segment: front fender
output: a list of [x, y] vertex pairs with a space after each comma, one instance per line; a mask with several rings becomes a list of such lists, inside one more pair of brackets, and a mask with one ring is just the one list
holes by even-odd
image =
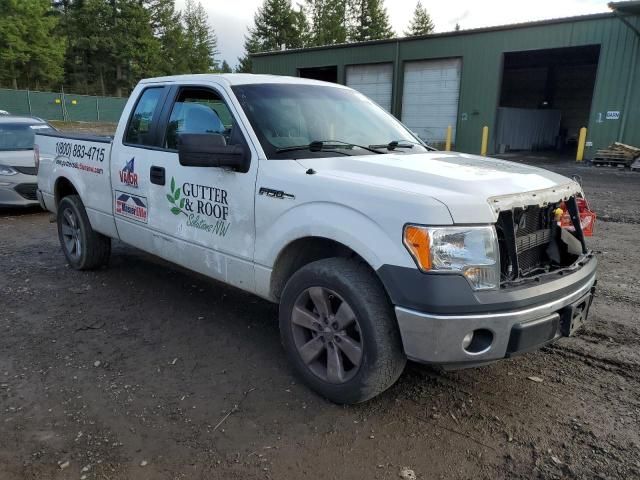
[[402, 244], [400, 229], [395, 232], [395, 238], [391, 237], [378, 223], [358, 210], [341, 204], [322, 201], [317, 201], [296, 206], [286, 211], [271, 223], [263, 225], [257, 237], [263, 239], [256, 244], [255, 260], [257, 264], [272, 268], [280, 252], [291, 242], [304, 237], [322, 237], [338, 242], [348, 247], [359, 255], [375, 270], [385, 263], [410, 267], [415, 264]]

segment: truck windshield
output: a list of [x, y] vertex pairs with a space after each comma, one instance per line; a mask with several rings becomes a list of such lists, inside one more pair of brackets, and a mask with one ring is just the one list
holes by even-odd
[[330, 86], [287, 84], [251, 84], [232, 87], [268, 158], [273, 159], [309, 158], [343, 155], [368, 155], [391, 152], [404, 154], [421, 153], [430, 149], [391, 115], [358, 91]]
[[36, 132], [51, 131], [50, 126], [45, 123], [0, 123], [0, 151], [31, 150], [34, 145], [34, 136]]

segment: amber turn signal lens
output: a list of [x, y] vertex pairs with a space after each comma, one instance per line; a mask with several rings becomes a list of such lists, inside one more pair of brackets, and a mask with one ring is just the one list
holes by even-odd
[[418, 265], [421, 270], [426, 271], [431, 270], [430, 238], [427, 229], [417, 226], [407, 225], [404, 230], [404, 244]]

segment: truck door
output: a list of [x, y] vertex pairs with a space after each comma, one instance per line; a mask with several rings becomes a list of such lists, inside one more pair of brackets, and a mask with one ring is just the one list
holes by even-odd
[[148, 85], [141, 90], [137, 88], [133, 93], [137, 100], [129, 115], [124, 128], [119, 127], [112, 146], [110, 164], [110, 172], [114, 217], [119, 236], [123, 241], [147, 251], [152, 250], [152, 237], [148, 229], [149, 215], [149, 175], [141, 167], [151, 161], [150, 156], [154, 155], [157, 142], [157, 127], [162, 108], [171, 90], [170, 86], [156, 85]]
[[[136, 159], [134, 169], [150, 178], [145, 196], [148, 200], [148, 220], [146, 226], [151, 233], [154, 253], [191, 269], [251, 291], [254, 287], [253, 257], [255, 236], [254, 217], [255, 186], [258, 164], [256, 153], [245, 140], [246, 135], [241, 124], [236, 121], [236, 113], [224, 90], [216, 86], [183, 85], [173, 87], [161, 113], [157, 135], [158, 144], [152, 153]], [[177, 150], [178, 136], [183, 133], [220, 133], [228, 145], [243, 144], [252, 157], [249, 171], [244, 173], [225, 168], [180, 166]]]

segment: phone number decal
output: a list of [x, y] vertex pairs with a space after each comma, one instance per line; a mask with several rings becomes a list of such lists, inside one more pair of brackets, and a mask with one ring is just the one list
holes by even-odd
[[103, 162], [105, 157], [105, 147], [87, 146], [69, 142], [56, 142], [56, 151], [57, 155], [80, 160], [85, 160]]

